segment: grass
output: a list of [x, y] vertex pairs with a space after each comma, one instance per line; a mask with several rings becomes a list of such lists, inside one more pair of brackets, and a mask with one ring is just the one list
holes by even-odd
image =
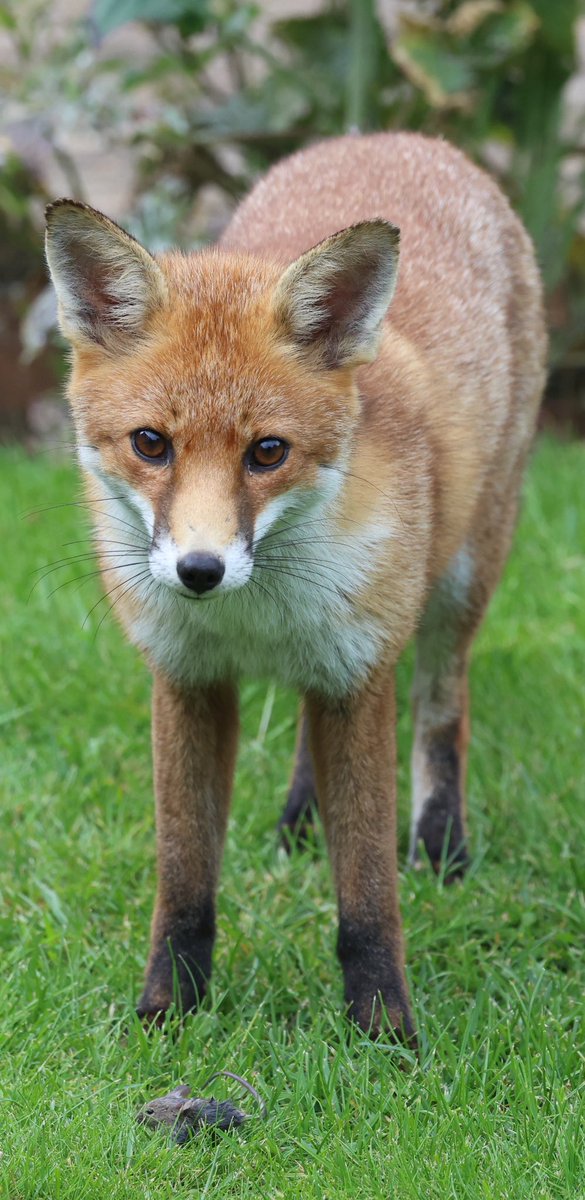
[[[257, 683], [244, 686], [244, 732], [219, 904], [219, 933], [211, 997], [178, 1036], [145, 1035], [133, 1016], [146, 953], [154, 880], [148, 673], [103, 609], [96, 580], [52, 589], [87, 572], [84, 563], [47, 575], [28, 597], [38, 568], [78, 549], [61, 545], [87, 535], [81, 509], [57, 506], [77, 496], [78, 482], [70, 466], [5, 450], [0, 458], [0, 588], [1, 886], [0, 1067], [0, 1197], [4, 1200], [149, 1200], [257, 1197], [350, 1198], [585, 1198], [585, 899], [585, 807], [582, 667], [585, 660], [584, 446], [544, 442], [532, 463], [515, 551], [476, 647], [472, 673], [474, 722], [469, 803], [475, 864], [462, 886], [443, 889], [429, 872], [402, 875], [402, 901], [412, 993], [422, 1046], [419, 1063], [406, 1062], [399, 1052], [348, 1030], [340, 1017], [341, 985], [334, 957], [335, 907], [324, 852], [285, 860], [275, 849], [274, 826], [284, 798], [294, 736], [295, 698]], [[222, 1066], [250, 1077], [268, 1101], [271, 1117], [237, 1134], [200, 1137], [181, 1149], [134, 1124], [135, 1108], [182, 1080], [200, 1089], [209, 1073]], [[409, 665], [399, 671], [400, 853], [404, 863], [408, 826]]]

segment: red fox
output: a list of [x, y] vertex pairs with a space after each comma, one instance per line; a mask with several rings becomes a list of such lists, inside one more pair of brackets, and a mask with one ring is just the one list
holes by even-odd
[[396, 863], [394, 664], [409, 639], [416, 636], [411, 859], [424, 850], [435, 869], [461, 875], [467, 863], [464, 791], [468, 722], [467, 675], [470, 647], [508, 553], [515, 524], [523, 464], [531, 443], [544, 380], [546, 342], [539, 277], [530, 240], [497, 186], [450, 144], [410, 133], [341, 137], [309, 148], [277, 164], [239, 206], [217, 249], [152, 255], [108, 218], [75, 201], [59, 200], [47, 211], [47, 252], [64, 334], [74, 348], [69, 393], [106, 584], [130, 639], [141, 648], [154, 672], [153, 733], [157, 821], [158, 889], [141, 1015], [155, 1021], [173, 1002], [174, 980], [183, 1010], [196, 1007], [210, 977], [218, 880], [238, 741], [237, 683], [242, 675], [271, 678], [298, 689], [302, 702], [297, 761], [283, 827], [288, 836], [305, 825], [316, 793], [332, 865], [339, 910], [338, 950], [349, 1014], [365, 1029], [415, 1039], [405, 975]]

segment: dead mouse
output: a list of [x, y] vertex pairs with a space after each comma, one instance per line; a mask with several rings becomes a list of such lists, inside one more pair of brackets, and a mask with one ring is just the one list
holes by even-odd
[[[136, 1117], [138, 1122], [153, 1128], [165, 1126], [171, 1127], [173, 1139], [181, 1145], [207, 1125], [224, 1130], [239, 1126], [248, 1119], [248, 1114], [228, 1101], [219, 1101], [212, 1097], [208, 1098], [192, 1097], [190, 1086], [180, 1085], [164, 1096], [152, 1100], [139, 1110]], [[259, 1105], [263, 1119], [267, 1114], [266, 1105], [254, 1087], [245, 1079], [227, 1070], [222, 1070], [211, 1075], [204, 1085], [205, 1088], [217, 1077], [227, 1077], [234, 1080], [250, 1092]]]

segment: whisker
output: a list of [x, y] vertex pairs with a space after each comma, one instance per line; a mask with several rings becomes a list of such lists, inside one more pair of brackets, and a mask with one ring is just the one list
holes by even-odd
[[[98, 634], [106, 617], [112, 613], [116, 604], [120, 600], [121, 600], [128, 590], [129, 592], [133, 586], [136, 586], [136, 579], [130, 581], [128, 588], [109, 605], [101, 617], [95, 632], [93, 641], [95, 643]], [[151, 578], [149, 586], [147, 589], [145, 598], [149, 596], [151, 591], [151, 588], [155, 586], [155, 581]]]
[[372, 481], [336, 464], [321, 464], [322, 469], [333, 471], [346, 477], [353, 478], [360, 482], [364, 483], [378, 491], [383, 498], [393, 502], [391, 497]]
[[[281, 547], [284, 552], [291, 548], [317, 545], [320, 544], [345, 549], [349, 548], [347, 542], [317, 536], [313, 538], [303, 538], [294, 540], [284, 539], [281, 543], [277, 543], [276, 549]], [[263, 539], [257, 545], [257, 549], [262, 549], [265, 544]]]
[[[257, 546], [265, 544], [279, 537], [284, 532], [295, 531], [312, 526], [326, 524], [330, 527], [339, 519], [331, 513], [321, 517], [315, 517], [309, 520], [300, 522], [292, 522], [285, 525], [279, 525], [278, 527], [268, 531], [266, 535], [258, 541]], [[365, 530], [368, 528], [363, 521], [346, 517], [342, 517], [343, 524], [354, 524]]]
[[[133, 543], [127, 543], [116, 540], [118, 539], [103, 538], [92, 530], [92, 534], [85, 538], [74, 539], [70, 541], [61, 544], [63, 548], [79, 544], [86, 544], [90, 537], [92, 536], [99, 540], [99, 544], [113, 545], [113, 546], [131, 549], [136, 549], [136, 545]], [[148, 547], [148, 543], [145, 543], [145, 547]], [[96, 552], [96, 548], [94, 547], [94, 553]]]
[[[45, 578], [55, 570], [60, 569], [68, 565], [84, 561], [95, 561], [96, 556], [95, 552], [90, 550], [85, 553], [66, 557], [50, 564], [44, 564], [34, 569], [36, 573], [43, 571], [47, 572], [41, 578]], [[123, 559], [127, 558], [131, 553], [136, 554], [140, 552], [140, 547], [132, 547], [127, 551], [123, 552], [116, 550], [107, 550], [101, 552], [101, 557], [115, 557]]]
[[[100, 574], [99, 568], [82, 576], [75, 576], [72, 578], [66, 579], [56, 586], [49, 594], [47, 598], [49, 600], [60, 590], [68, 585], [80, 582], [82, 583], [89, 579], [94, 578]], [[42, 578], [35, 581], [27, 599], [28, 604], [36, 588], [42, 581]]]
[[295, 531], [310, 526], [327, 524], [331, 524], [331, 517], [327, 516], [299, 522], [280, 523], [274, 528], [270, 530], [261, 538], [257, 541], [257, 546], [266, 544], [285, 533], [291, 531]]
[[[27, 599], [28, 604], [36, 588], [46, 579], [57, 570], [63, 570], [69, 565], [75, 563], [80, 564], [83, 562], [94, 562], [96, 557], [92, 554], [70, 559], [66, 559], [59, 563], [54, 564], [35, 580]], [[102, 573], [117, 569], [124, 569], [129, 566], [135, 565], [135, 562], [147, 563], [147, 557], [142, 556], [134, 561], [126, 561], [107, 566], [97, 567], [95, 571], [90, 575], [82, 576], [81, 579], [89, 578], [93, 575], [98, 575]], [[72, 579], [64, 580], [58, 587], [65, 586], [68, 582], [73, 583], [77, 581], [80, 577], [75, 575]], [[128, 554], [123, 557], [128, 560]], [[122, 556], [116, 555], [119, 559]], [[44, 568], [39, 568], [36, 570], [41, 570]]]
[[[74, 507], [80, 509], [92, 510], [88, 502], [74, 501], [70, 501], [31, 510], [20, 514], [20, 519], [26, 519], [33, 516], [40, 515], [50, 511], [53, 511], [67, 507]], [[92, 503], [105, 503], [111, 501], [124, 501], [126, 497], [120, 496], [111, 496], [93, 500]]]
[[277, 598], [269, 588], [252, 575], [248, 582], [253, 584], [257, 587], [259, 587], [276, 607], [282, 622], [285, 623], [285, 615], [278, 602]]
[[[335, 528], [336, 522], [334, 517], [329, 516], [304, 522], [282, 526], [269, 532], [255, 544], [255, 549], [281, 547], [284, 551], [288, 546], [305, 545], [314, 546], [320, 543], [325, 546], [336, 546], [342, 548], [348, 548], [347, 543], [316, 532], [313, 537], [303, 537], [292, 541], [281, 535], [284, 533], [326, 525], [331, 528], [332, 523]], [[364, 532], [364, 536], [367, 540], [368, 528], [364, 522], [344, 517], [342, 523], [355, 525]], [[405, 541], [390, 529], [383, 540], [403, 546]], [[356, 531], [352, 530], [347, 536], [356, 538]], [[339, 533], [338, 527], [335, 532]]]
[[[87, 622], [92, 614], [99, 605], [101, 603], [112, 595], [121, 587], [128, 585], [126, 590], [130, 590], [133, 584], [135, 585], [142, 580], [147, 579], [150, 573], [149, 571], [140, 571], [129, 580], [123, 580], [101, 596], [88, 612], [82, 624], [82, 630], [86, 627]], [[118, 597], [120, 600], [122, 597]]]
[[[34, 582], [27, 598], [27, 604], [29, 603], [37, 587], [46, 579], [58, 569], [62, 569], [69, 564], [63, 563], [52, 567], [43, 575], [39, 576]], [[80, 576], [74, 576], [73, 578], [64, 580], [58, 587], [64, 586], [68, 583], [75, 583]], [[93, 561], [93, 556], [88, 556], [87, 561]], [[91, 574], [99, 574], [99, 569], [97, 569]], [[48, 599], [55, 593], [51, 592]], [[86, 578], [85, 575], [80, 578]], [[55, 590], [59, 590], [57, 587]]]
[[[144, 541], [147, 545], [149, 540], [145, 538], [145, 531], [141, 528], [133, 523], [126, 520], [114, 513], [105, 512], [101, 511], [100, 516], [103, 514], [108, 521], [111, 521], [121, 525], [125, 528], [129, 529]], [[99, 529], [94, 526], [93, 533], [99, 540], [100, 534]]]
[[348, 599], [347, 595], [339, 588], [335, 585], [331, 586], [327, 585], [321, 580], [312, 578], [308, 573], [304, 574], [296, 573], [286, 568], [277, 568], [260, 564], [256, 564], [260, 570], [267, 571], [296, 579], [321, 589], [329, 591], [333, 594], [346, 600]]
[[321, 464], [324, 469], [335, 471], [348, 478], [352, 478], [373, 488], [387, 501], [391, 504], [400, 523], [403, 524], [395, 499], [386, 493], [377, 485], [370, 480], [335, 464]]
[[[286, 544], [281, 547], [272, 548], [271, 552], [263, 555], [259, 554], [255, 554], [255, 561], [264, 561], [274, 563], [282, 563], [285, 565], [304, 564], [313, 565], [318, 568], [325, 569], [329, 569], [329, 564], [317, 558], [313, 555], [310, 557], [302, 556], [296, 552], [290, 555], [286, 553], [288, 548]], [[308, 545], [313, 546], [316, 544], [312, 542]], [[335, 562], [330, 565], [335, 568]]]
[[[47, 599], [51, 599], [57, 592], [69, 584], [73, 584], [78, 582], [82, 585], [87, 580], [116, 569], [125, 569], [128, 567], [136, 565], [142, 565], [148, 560], [141, 558], [132, 562], [126, 562], [120, 566], [116, 564], [100, 568], [93, 571], [82, 576], [77, 576], [63, 581], [49, 593]], [[35, 581], [27, 599], [28, 604], [37, 586], [52, 572], [50, 570], [46, 575], [41, 577]]]
[[[47, 571], [45, 575], [39, 576], [34, 582], [27, 597], [26, 603], [29, 603], [36, 589], [44, 580], [58, 568], [54, 567]], [[47, 598], [50, 599], [55, 593], [55, 592], [68, 583], [75, 583], [80, 577], [76, 576], [71, 579], [67, 579], [60, 584], [51, 592]], [[93, 574], [99, 574], [99, 570], [92, 573]], [[89, 557], [93, 560], [93, 556], [87, 556]], [[82, 576], [83, 579], [89, 576]]]
[[261, 565], [266, 564], [278, 567], [291, 568], [308, 566], [328, 578], [336, 576], [345, 583], [351, 582], [348, 578], [348, 572], [344, 570], [342, 566], [334, 562], [330, 564], [317, 561], [313, 558], [302, 557], [295, 555], [288, 557], [273, 554], [271, 555], [255, 555], [255, 562]]
[[175, 591], [171, 591], [170, 593], [172, 596], [175, 608], [177, 612], [181, 615], [181, 607], [180, 603], [179, 598]]
[[303, 556], [303, 554], [271, 553], [267, 554], [255, 554], [254, 563], [266, 563], [277, 566], [312, 566], [313, 570], [322, 572], [326, 575], [338, 575], [346, 580], [350, 574], [354, 575], [356, 571], [350, 567], [345, 569], [345, 564], [334, 559], [332, 563], [323, 562], [319, 558]]
[[82, 561], [95, 561], [95, 554], [90, 550], [81, 554], [65, 557], [52, 563], [45, 563], [33, 569], [35, 573], [46, 571], [48, 575], [54, 570], [67, 565]]
[[[89, 502], [72, 501], [33, 510], [20, 514], [19, 519], [23, 520], [67, 507], [68, 508], [76, 508], [89, 517], [93, 517], [93, 504], [116, 502], [126, 502], [126, 498], [122, 496], [109, 496], [96, 499]], [[145, 536], [144, 531], [141, 527], [122, 518], [118, 514], [105, 512], [105, 516], [109, 520], [115, 522], [130, 529], [141, 538]]]

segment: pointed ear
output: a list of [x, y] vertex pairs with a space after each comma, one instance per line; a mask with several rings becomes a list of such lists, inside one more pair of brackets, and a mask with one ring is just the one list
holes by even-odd
[[72, 342], [96, 343], [109, 348], [119, 347], [123, 339], [143, 333], [149, 316], [166, 301], [166, 284], [164, 275], [151, 255], [133, 238], [105, 216], [88, 206], [69, 200], [59, 200], [46, 209], [46, 254], [52, 280], [57, 294], [62, 333]]
[[179, 1085], [170, 1092], [168, 1096], [173, 1096], [179, 1098], [186, 1099], [190, 1097], [191, 1089], [189, 1085]]
[[311, 352], [321, 366], [328, 368], [354, 366], [373, 360], [378, 348], [383, 320], [393, 295], [397, 279], [399, 247], [399, 230], [388, 222], [378, 219], [349, 227], [317, 245], [289, 266], [277, 285], [275, 299], [277, 321], [288, 340], [302, 350]]

